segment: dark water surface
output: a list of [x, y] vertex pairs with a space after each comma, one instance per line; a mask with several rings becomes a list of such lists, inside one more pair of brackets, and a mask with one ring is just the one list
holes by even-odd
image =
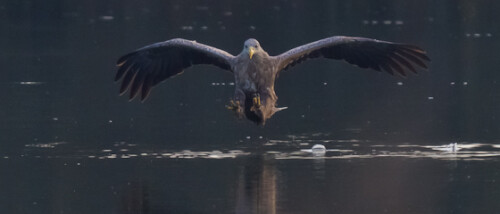
[[[145, 1], [46, 1], [0, 0], [0, 101], [0, 213], [500, 213], [500, 86], [499, 35], [500, 2], [491, 0], [404, 1]], [[296, 46], [332, 35], [353, 35], [414, 44], [424, 48], [432, 59], [428, 70], [405, 79], [354, 67], [339, 61], [313, 60], [296, 66], [280, 76], [276, 83], [279, 105], [290, 108], [277, 114], [262, 127], [236, 119], [224, 107], [233, 93], [234, 81], [230, 74], [209, 66], [194, 67], [153, 89], [151, 97], [144, 103], [117, 96], [118, 85], [113, 83], [116, 59], [123, 54], [148, 44], [177, 37], [190, 39], [224, 49], [235, 55], [241, 51], [244, 40], [251, 37], [258, 39], [265, 50], [273, 56]], [[326, 151], [311, 151], [315, 144], [325, 145]]]

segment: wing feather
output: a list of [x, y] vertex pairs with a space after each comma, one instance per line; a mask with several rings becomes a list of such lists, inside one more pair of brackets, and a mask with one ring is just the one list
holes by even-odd
[[406, 77], [407, 76], [404, 70], [395, 60], [388, 56], [386, 56], [386, 61], [388, 62], [389, 66], [390, 66], [401, 75], [404, 77]]
[[393, 70], [389, 65], [387, 62], [384, 62], [380, 64], [381, 68], [387, 72], [392, 75], [394, 75], [394, 71]]
[[117, 72], [115, 76], [115, 81], [116, 81], [122, 78], [127, 71], [129, 69], [130, 69], [133, 64], [133, 60], [128, 60], [130, 61], [127, 61], [121, 64], [121, 66], [119, 67]]
[[146, 76], [142, 86], [141, 97], [143, 99], [144, 99], [149, 96], [152, 86], [153, 86], [152, 81], [153, 80], [152, 76]]
[[120, 92], [122, 94], [128, 90], [130, 91], [129, 98], [133, 99], [136, 95], [141, 94], [141, 101], [148, 97], [152, 87], [169, 78], [183, 72], [183, 70], [193, 65], [206, 64], [214, 65], [226, 70], [231, 71], [232, 64], [234, 56], [222, 50], [193, 41], [182, 39], [172, 39], [167, 41], [153, 44], [144, 47], [120, 57], [117, 61], [118, 70], [115, 76], [115, 81], [121, 81]]
[[394, 43], [366, 38], [356, 37], [336, 36], [320, 40], [294, 48], [277, 56], [278, 72], [289, 68], [308, 59], [323, 57], [325, 58], [342, 60], [362, 68], [370, 68], [379, 71], [383, 70], [392, 75], [396, 72], [402, 76], [406, 76], [406, 70], [417, 73], [416, 68], [411, 64], [415, 64], [422, 68], [427, 69], [426, 62], [431, 61], [424, 50], [418, 47], [413, 45]]
[[401, 64], [405, 66], [404, 67], [408, 68], [410, 71], [416, 74], [417, 72], [413, 65], [405, 59], [402, 57], [394, 53], [392, 53], [391, 52], [390, 57], [394, 59]]
[[416, 64], [421, 67], [426, 69], [427, 67], [423, 60], [403, 50], [396, 50], [395, 53], [396, 53]]

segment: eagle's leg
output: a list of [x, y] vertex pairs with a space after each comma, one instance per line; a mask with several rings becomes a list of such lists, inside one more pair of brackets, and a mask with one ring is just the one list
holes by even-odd
[[245, 95], [240, 89], [236, 89], [235, 91], [234, 98], [230, 100], [229, 105], [226, 105], [226, 108], [232, 111], [236, 114], [237, 117], [242, 118], [244, 117], [244, 113]]
[[252, 100], [253, 104], [250, 110], [253, 111], [254, 111], [258, 110], [261, 106], [261, 102], [260, 95], [257, 93], [256, 93], [253, 98]]
[[226, 107], [227, 109], [236, 111], [236, 112], [242, 108], [244, 104], [245, 97], [245, 93], [238, 89], [235, 90], [234, 98], [230, 100], [230, 101], [229, 105], [226, 105]]

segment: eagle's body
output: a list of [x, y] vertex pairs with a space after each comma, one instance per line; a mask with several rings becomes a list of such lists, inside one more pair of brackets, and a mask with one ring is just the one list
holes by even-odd
[[121, 94], [130, 89], [130, 99], [134, 98], [140, 91], [142, 101], [148, 96], [153, 86], [172, 76], [182, 73], [183, 69], [198, 64], [212, 64], [233, 73], [235, 80], [235, 92], [228, 108], [234, 111], [240, 119], [244, 117], [259, 124], [263, 124], [275, 113], [283, 109], [276, 106], [277, 98], [274, 88], [275, 81], [279, 72], [307, 59], [322, 57], [332, 59], [342, 59], [361, 68], [369, 68], [379, 71], [384, 70], [393, 75], [397, 73], [406, 77], [405, 69], [417, 73], [412, 63], [426, 69], [425, 61], [429, 60], [424, 51], [416, 46], [386, 42], [367, 38], [337, 36], [320, 40], [292, 49], [277, 56], [271, 56], [262, 49], [258, 41], [254, 39], [248, 39], [244, 44], [242, 52], [235, 56], [219, 49], [192, 41], [181, 39], [174, 39], [150, 45], [128, 54], [120, 58], [117, 63], [119, 67], [115, 80], [122, 79]]
[[[235, 57], [237, 62], [232, 70], [235, 78], [235, 90], [234, 101], [235, 105], [233, 108], [239, 117], [245, 117], [257, 123], [266, 123], [262, 118], [270, 118], [273, 114], [281, 109], [276, 107], [277, 97], [274, 88], [275, 78], [277, 73], [275, 69], [276, 59], [269, 56], [267, 52], [263, 51], [258, 51], [253, 54], [251, 60], [248, 60], [250, 55], [245, 50]], [[256, 109], [251, 109], [254, 105], [253, 99], [256, 98], [260, 100], [260, 108]], [[256, 49], [260, 48], [260, 46], [256, 40], [248, 40], [247, 43], [252, 43], [257, 47], [252, 47]], [[267, 66], [260, 66], [262, 65], [269, 65]]]

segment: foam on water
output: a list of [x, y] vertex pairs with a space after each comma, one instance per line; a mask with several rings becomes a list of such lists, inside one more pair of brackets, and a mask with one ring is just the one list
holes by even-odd
[[220, 159], [235, 158], [252, 155], [265, 155], [271, 158], [280, 160], [295, 159], [351, 159], [384, 158], [427, 158], [445, 160], [496, 160], [500, 155], [500, 144], [494, 144], [470, 142], [460, 142], [444, 143], [440, 145], [424, 145], [403, 143], [399, 144], [391, 144], [375, 143], [368, 140], [352, 139], [311, 139], [311, 136], [297, 135], [291, 135], [286, 139], [275, 139], [265, 140], [261, 135], [254, 140], [251, 136], [245, 137], [244, 145], [239, 144], [233, 148], [223, 148], [212, 150], [171, 150], [152, 148], [138, 144], [132, 144], [125, 142], [118, 142], [107, 148], [93, 149], [72, 149], [71, 143], [65, 142], [57, 142], [30, 144], [25, 145], [26, 151], [23, 151], [22, 155], [2, 154], [3, 159], [12, 158], [27, 158], [31, 157], [42, 158], [77, 158], [100, 159], [122, 159], [145, 158], [184, 159], [193, 159], [197, 158], [210, 159]]

